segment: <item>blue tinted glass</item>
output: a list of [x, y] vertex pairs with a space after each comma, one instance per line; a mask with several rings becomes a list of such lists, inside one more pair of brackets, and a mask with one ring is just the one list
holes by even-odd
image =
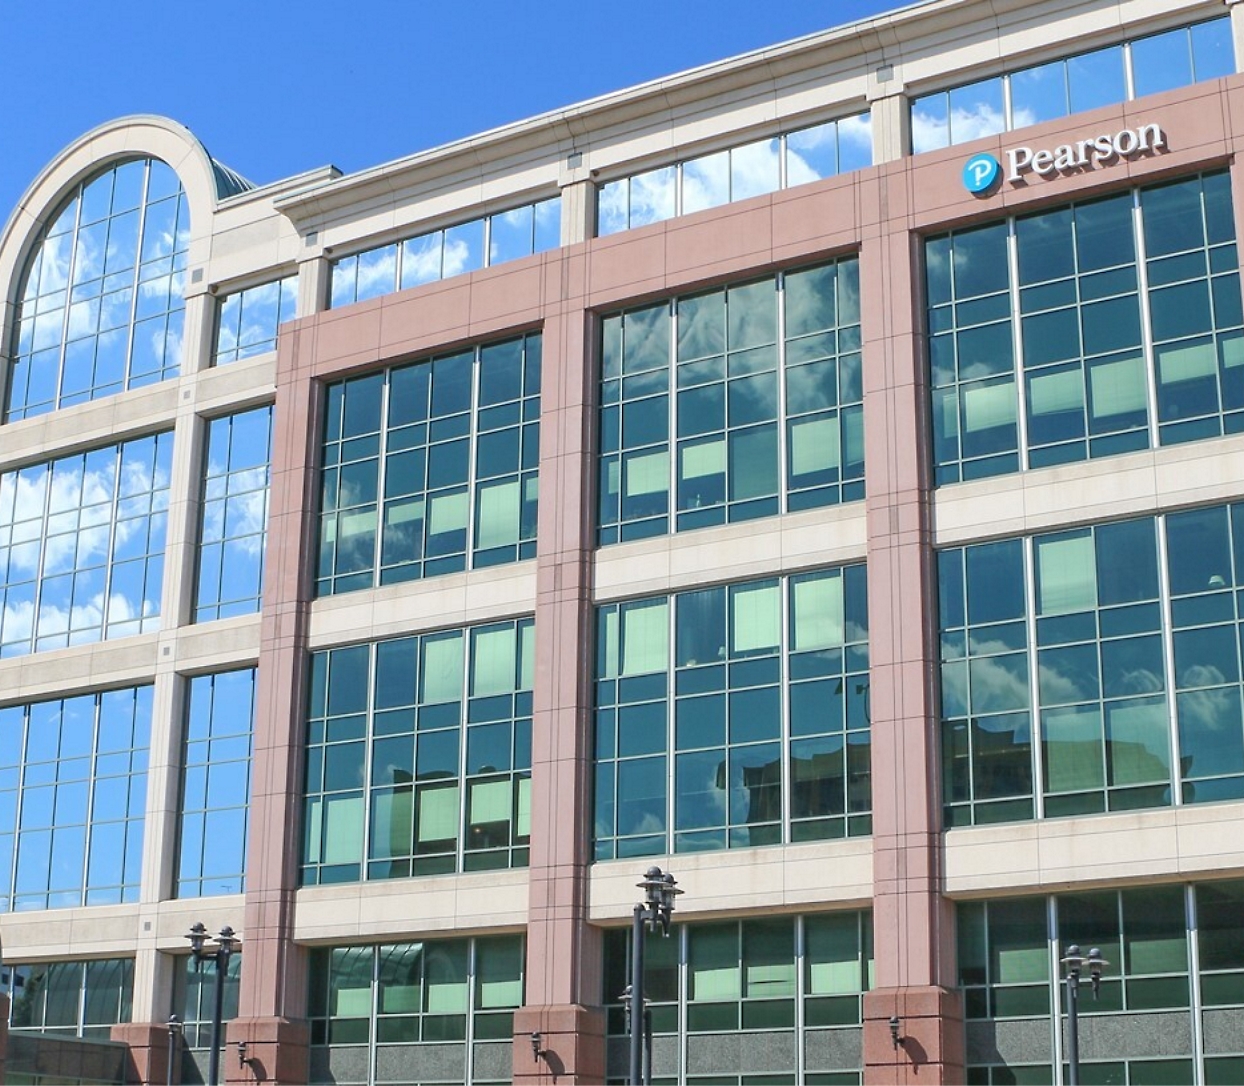
[[1132, 67], [1134, 91], [1138, 97], [1188, 85], [1192, 82], [1191, 38], [1187, 29], [1182, 28], [1138, 40], [1131, 44]]
[[[154, 160], [140, 159], [112, 167], [80, 184], [39, 241], [25, 272], [19, 326], [27, 331], [18, 338], [13, 381], [8, 386], [7, 418], [17, 420], [170, 377], [178, 371], [184, 318], [184, 265], [189, 237], [188, 211], [179, 181], [173, 171]], [[65, 286], [73, 285], [72, 298], [66, 299]]]

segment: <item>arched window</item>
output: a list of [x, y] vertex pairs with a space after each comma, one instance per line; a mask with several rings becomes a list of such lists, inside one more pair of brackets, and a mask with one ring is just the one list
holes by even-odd
[[6, 421], [19, 420], [176, 376], [180, 367], [184, 322], [184, 273], [189, 237], [189, 214], [186, 197], [175, 171], [155, 159], [138, 159], [116, 164], [78, 185], [45, 231], [28, 266], [22, 288], [16, 340], [5, 414]]

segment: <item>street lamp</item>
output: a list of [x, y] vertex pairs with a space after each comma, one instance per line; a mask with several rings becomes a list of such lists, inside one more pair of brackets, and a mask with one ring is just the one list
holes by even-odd
[[1078, 1000], [1080, 976], [1084, 966], [1088, 965], [1094, 1000], [1098, 998], [1103, 968], [1110, 963], [1103, 958], [1100, 948], [1091, 948], [1087, 956], [1082, 956], [1079, 945], [1070, 945], [1061, 961], [1066, 968], [1066, 978], [1068, 1010], [1067, 1049], [1069, 1069], [1068, 1086], [1079, 1086], [1080, 1078], [1078, 1025]]
[[676, 896], [684, 892], [679, 889], [673, 875], [653, 866], [648, 869], [643, 880], [636, 885], [645, 892], [645, 900], [634, 905], [632, 936], [632, 976], [629, 991], [630, 1053], [628, 1083], [632, 1086], [642, 1086], [641, 1070], [645, 1014], [643, 990], [645, 928], [654, 932], [659, 926], [664, 936], [668, 936]]
[[176, 1014], [171, 1014], [167, 1026], [169, 1036], [168, 1041], [167, 1072], [166, 1078], [167, 1086], [173, 1086], [175, 1080], [174, 1073], [179, 1046], [178, 1041], [182, 1035], [184, 1027], [183, 1023]]
[[205, 926], [200, 922], [195, 922], [186, 937], [190, 940], [192, 957], [199, 966], [204, 962], [214, 962], [216, 970], [211, 1038], [209, 1056], [208, 1086], [217, 1086], [219, 1081], [220, 1037], [222, 1025], [224, 984], [230, 958], [234, 952], [239, 950], [241, 944], [231, 926], [224, 926], [216, 937], [215, 946], [210, 949], [206, 948], [208, 936]]

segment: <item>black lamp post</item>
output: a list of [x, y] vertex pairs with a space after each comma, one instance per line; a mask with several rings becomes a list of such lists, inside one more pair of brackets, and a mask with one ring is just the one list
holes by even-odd
[[219, 1081], [220, 1037], [222, 1025], [224, 984], [230, 958], [239, 948], [239, 941], [231, 926], [224, 926], [216, 937], [215, 946], [210, 949], [205, 948], [208, 937], [206, 929], [201, 922], [195, 922], [187, 936], [191, 943], [191, 952], [196, 963], [214, 962], [216, 970], [211, 1038], [209, 1056], [208, 1086], [217, 1086]]
[[166, 1081], [168, 1086], [173, 1086], [175, 1080], [174, 1074], [179, 1047], [178, 1042], [185, 1026], [176, 1014], [172, 1014], [168, 1021], [168, 1048]]
[[1066, 981], [1068, 1010], [1067, 1053], [1069, 1069], [1068, 1080], [1069, 1086], [1079, 1086], [1080, 1078], [1078, 1024], [1078, 999], [1081, 970], [1088, 965], [1094, 1000], [1098, 998], [1103, 968], [1110, 963], [1103, 958], [1100, 948], [1091, 948], [1087, 956], [1082, 956], [1079, 945], [1070, 945], [1061, 961], [1066, 968]]
[[659, 926], [664, 936], [668, 936], [676, 896], [681, 893], [672, 874], [662, 872], [660, 868], [653, 866], [648, 869], [643, 880], [636, 885], [645, 891], [645, 900], [633, 906], [632, 975], [629, 991], [630, 1053], [628, 1081], [632, 1086], [642, 1086], [642, 1060], [645, 1014], [643, 990], [645, 929], [655, 931]]

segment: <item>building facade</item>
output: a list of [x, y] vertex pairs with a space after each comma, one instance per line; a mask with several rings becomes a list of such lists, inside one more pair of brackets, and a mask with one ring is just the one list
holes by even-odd
[[[1241, 292], [1244, 7], [1213, 0], [933, 0], [586, 103], [347, 177], [328, 167], [256, 189], [169, 120], [131, 116], [88, 133], [45, 168], [0, 234], [0, 557], [0, 927], [9, 1039], [33, 1032], [124, 1043], [132, 1081], [165, 1082], [170, 1013], [186, 1021], [180, 1080], [202, 1080], [213, 980], [189, 962], [189, 926], [241, 933], [226, 983], [228, 1081], [281, 1083], [622, 1082], [631, 909], [649, 864], [673, 871], [682, 889], [670, 937], [647, 940], [655, 1080], [674, 1083], [1066, 1082], [1059, 960], [1069, 945], [1099, 946], [1111, 964], [1080, 1025], [1086, 1083], [1244, 1082], [1244, 307]], [[38, 1080], [9, 1044], [8, 1082]]]

